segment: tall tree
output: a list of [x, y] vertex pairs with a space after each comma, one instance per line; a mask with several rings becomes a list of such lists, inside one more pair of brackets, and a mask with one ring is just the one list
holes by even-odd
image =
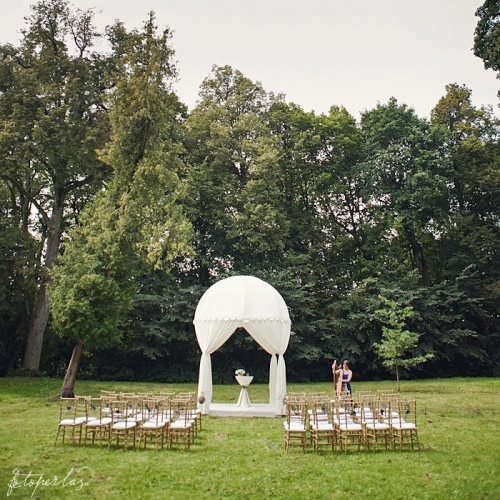
[[338, 250], [340, 254], [342, 246], [336, 238], [339, 233], [325, 222], [328, 217], [325, 212], [324, 202], [335, 188], [330, 179], [326, 179], [327, 173], [336, 168], [331, 159], [335, 143], [340, 149], [341, 138], [337, 142], [333, 130], [324, 115], [318, 116], [313, 112], [306, 112], [299, 106], [293, 103], [275, 102], [266, 115], [277, 154], [277, 160], [272, 166], [271, 174], [275, 188], [281, 196], [274, 196], [275, 210], [280, 211], [287, 224], [287, 231], [282, 237], [282, 250], [274, 265], [284, 280], [283, 284], [293, 309], [294, 336], [290, 340], [288, 369], [299, 378], [301, 370], [320, 371], [320, 361], [324, 356], [320, 347], [330, 335], [327, 309], [333, 298], [338, 268], [332, 266], [331, 254]]
[[[96, 156], [96, 149], [102, 146], [108, 135], [106, 112], [102, 102], [104, 85], [103, 60], [91, 50], [98, 36], [92, 24], [93, 11], [71, 11], [67, 0], [45, 0], [34, 6], [19, 48], [8, 45], [0, 47], [0, 121], [1, 125], [0, 150], [3, 165], [0, 171], [0, 181], [9, 187], [16, 196], [16, 203], [23, 212], [22, 224], [39, 242], [37, 255], [40, 267], [50, 269], [56, 261], [59, 251], [61, 235], [66, 224], [71, 224], [81, 207], [107, 176], [108, 170]], [[30, 323], [25, 345], [23, 368], [36, 371], [39, 366], [44, 334], [49, 316], [49, 300], [46, 289], [50, 276], [42, 271], [38, 287], [38, 296], [30, 316]]]
[[379, 224], [385, 224], [385, 237], [394, 243], [398, 237], [405, 241], [411, 260], [411, 266], [418, 269], [422, 286], [429, 286], [432, 282], [428, 259], [425, 254], [426, 241], [432, 241], [441, 230], [447, 216], [449, 204], [448, 184], [449, 166], [444, 147], [444, 137], [425, 120], [418, 118], [413, 109], [398, 104], [396, 99], [391, 98], [386, 105], [380, 105], [362, 115], [361, 126], [366, 139], [370, 158], [366, 163], [366, 174], [369, 181], [365, 197], [366, 202], [377, 216]]
[[111, 96], [110, 118], [112, 129], [112, 139], [100, 153], [100, 158], [113, 168], [113, 178], [109, 189], [120, 212], [119, 229], [126, 232], [139, 258], [158, 268], [167, 268], [173, 259], [189, 248], [191, 226], [185, 217], [184, 210], [179, 201], [184, 194], [186, 169], [181, 157], [183, 152], [181, 124], [185, 117], [186, 109], [171, 88], [178, 74], [173, 61], [174, 50], [171, 46], [171, 31], [167, 28], [158, 34], [155, 15], [152, 11], [141, 32], [133, 29], [129, 34], [120, 21], [108, 29], [108, 35], [113, 51], [116, 55], [115, 66], [112, 73], [115, 89]]
[[[55, 267], [55, 282], [52, 291], [55, 325], [62, 334], [75, 340], [75, 347], [68, 367], [61, 394], [65, 396], [72, 394], [79, 361], [85, 345], [104, 347], [121, 337], [119, 322], [129, 306], [135, 288], [134, 283], [138, 259], [156, 268], [166, 268], [174, 258], [189, 250], [190, 226], [177, 202], [183, 190], [180, 134], [180, 121], [184, 109], [170, 87], [176, 73], [170, 41], [171, 35], [168, 28], [159, 34], [152, 12], [141, 30], [126, 31], [122, 23], [117, 23], [107, 31], [114, 53], [118, 54], [111, 75], [115, 83], [115, 89], [111, 96], [110, 116], [112, 139], [101, 152], [100, 157], [113, 168], [113, 174], [108, 186], [83, 220], [81, 228], [77, 229], [68, 243], [61, 264]], [[103, 319], [103, 312], [107, 312], [107, 320]]]
[[317, 180], [316, 195], [321, 232], [326, 235], [325, 242], [329, 261], [326, 267], [333, 270], [339, 278], [337, 286], [343, 289], [350, 289], [353, 282], [359, 282], [366, 273], [370, 274], [369, 267], [378, 267], [375, 263], [375, 254], [383, 251], [378, 244], [381, 238], [380, 229], [376, 224], [366, 202], [363, 197], [367, 191], [368, 180], [363, 169], [366, 149], [361, 132], [354, 118], [342, 107], [332, 106], [328, 114], [321, 116], [319, 120], [321, 141], [324, 145], [321, 151], [322, 165]]
[[446, 86], [446, 94], [439, 101], [431, 112], [431, 124], [441, 127], [445, 134], [448, 153], [451, 159], [452, 191], [451, 209], [455, 212], [471, 212], [484, 211], [484, 216], [492, 210], [496, 211], [498, 200], [495, 195], [498, 187], [498, 158], [500, 134], [500, 120], [494, 116], [491, 108], [483, 106], [479, 108], [474, 107], [471, 102], [472, 91], [464, 85], [460, 86], [455, 83]]
[[472, 91], [464, 86], [453, 84], [446, 87], [446, 95], [441, 98], [431, 114], [432, 123], [444, 131], [452, 167], [450, 181], [451, 190], [450, 219], [440, 241], [439, 255], [442, 279], [459, 281], [461, 290], [470, 300], [480, 303], [481, 307], [470, 307], [464, 301], [461, 307], [464, 320], [475, 333], [475, 337], [468, 339], [466, 344], [471, 354], [461, 363], [466, 364], [474, 352], [474, 359], [480, 358], [485, 369], [499, 353], [496, 337], [500, 295], [500, 275], [498, 271], [500, 264], [500, 211], [500, 120], [493, 115], [490, 107], [475, 108], [471, 102]]
[[280, 216], [271, 205], [273, 195], [279, 195], [265, 179], [267, 164], [276, 160], [263, 115], [268, 108], [272, 97], [267, 94], [260, 83], [253, 83], [241, 73], [227, 66], [221, 67], [214, 66], [211, 75], [205, 79], [200, 88], [200, 102], [186, 121], [186, 141], [188, 153], [190, 191], [186, 202], [190, 209], [190, 216], [196, 232], [196, 257], [193, 263], [199, 274], [201, 282], [208, 283], [211, 275], [218, 275], [249, 264], [249, 255], [253, 255], [254, 261], [276, 246], [276, 236], [282, 229], [279, 222]]

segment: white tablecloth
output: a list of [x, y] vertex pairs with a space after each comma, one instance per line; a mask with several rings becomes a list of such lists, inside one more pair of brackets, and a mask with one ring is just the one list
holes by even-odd
[[252, 405], [249, 399], [248, 394], [247, 388], [253, 380], [253, 376], [241, 376], [239, 375], [235, 377], [241, 387], [241, 389], [237, 404], [238, 407], [248, 407]]

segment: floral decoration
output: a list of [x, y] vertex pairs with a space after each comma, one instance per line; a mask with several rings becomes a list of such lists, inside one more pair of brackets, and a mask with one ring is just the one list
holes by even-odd
[[240, 376], [244, 376], [246, 374], [245, 370], [240, 368], [235, 371], [235, 375]]

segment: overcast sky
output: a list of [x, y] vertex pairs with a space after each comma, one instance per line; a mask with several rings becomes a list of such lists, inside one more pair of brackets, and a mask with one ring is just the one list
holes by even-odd
[[[343, 105], [358, 119], [361, 112], [387, 102], [391, 96], [415, 109], [419, 116], [427, 117], [445, 91], [445, 86], [450, 83], [464, 84], [471, 89], [474, 106], [491, 105], [499, 117], [497, 92], [500, 84], [493, 71], [484, 69], [483, 62], [472, 54], [473, 35], [477, 20], [474, 13], [484, 0], [175, 0], [75, 0], [71, 3], [80, 9], [97, 8], [96, 24], [101, 28], [119, 18], [129, 28], [141, 28], [150, 10], [156, 12], [158, 27], [169, 26], [174, 32], [173, 41], [180, 77], [177, 89], [180, 99], [191, 108], [197, 103], [199, 85], [209, 75], [213, 65], [230, 65], [252, 80], [261, 82], [265, 90], [285, 94], [287, 102], [294, 102], [307, 111], [327, 112], [331, 105]], [[34, 0], [0, 0], [0, 43], [17, 43]]]

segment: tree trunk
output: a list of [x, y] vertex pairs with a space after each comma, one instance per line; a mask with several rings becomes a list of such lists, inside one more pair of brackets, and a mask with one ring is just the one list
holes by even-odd
[[48, 320], [50, 311], [49, 303], [49, 299], [46, 288], [46, 284], [42, 282], [37, 301], [31, 317], [29, 330], [24, 352], [22, 368], [28, 370], [35, 372], [39, 370], [40, 361], [43, 342], [43, 337]]
[[426, 262], [421, 245], [418, 242], [412, 229], [405, 224], [404, 223], [404, 227], [407, 237], [407, 239], [410, 245], [415, 262], [419, 271], [420, 277], [420, 284], [426, 287], [430, 287], [431, 284]]
[[[49, 297], [47, 291], [47, 287], [50, 283], [50, 278], [46, 272], [41, 282], [37, 301], [32, 314], [24, 352], [22, 368], [28, 370], [36, 372], [39, 370], [44, 335], [50, 312]], [[45, 256], [45, 270], [50, 269], [56, 260], [59, 252], [61, 229], [63, 217], [63, 203], [64, 195], [62, 190], [59, 190], [54, 205], [52, 217], [48, 221], [47, 240], [47, 244]]]
[[396, 366], [397, 385], [397, 389], [398, 395], [400, 392], [400, 385], [399, 370], [399, 366]]
[[84, 346], [82, 342], [78, 341], [75, 345], [73, 351], [65, 376], [62, 387], [60, 397], [74, 397], [74, 388], [79, 364], [83, 351]]

